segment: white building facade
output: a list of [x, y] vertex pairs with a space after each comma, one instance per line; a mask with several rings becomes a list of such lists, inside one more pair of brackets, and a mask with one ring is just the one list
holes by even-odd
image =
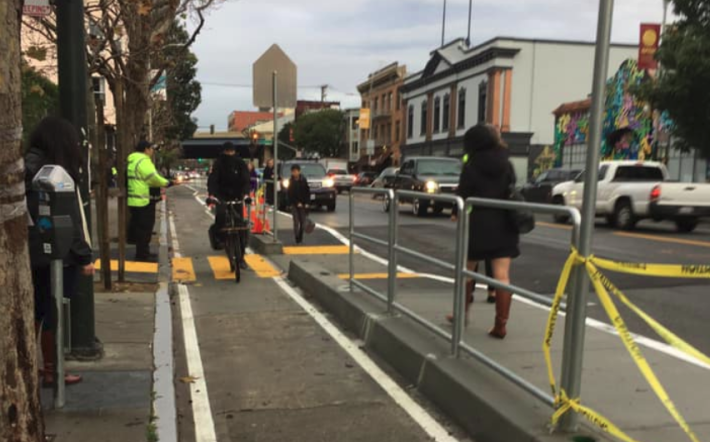
[[[593, 43], [566, 41], [538, 40], [498, 37], [474, 47], [468, 47], [462, 39], [456, 40], [432, 52], [425, 69], [406, 78], [402, 90], [405, 112], [405, 141], [402, 151], [402, 156], [423, 155], [458, 156], [463, 155], [463, 134], [481, 121], [498, 126], [511, 150], [513, 163], [520, 182], [527, 178], [528, 151], [531, 145], [553, 144], [555, 119], [552, 113], [559, 104], [586, 96], [591, 92], [595, 47]], [[637, 57], [638, 47], [634, 45], [611, 45], [608, 76], [613, 74], [625, 59]]]

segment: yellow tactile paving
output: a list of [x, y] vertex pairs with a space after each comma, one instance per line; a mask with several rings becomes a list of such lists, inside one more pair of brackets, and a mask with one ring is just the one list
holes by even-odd
[[[158, 273], [158, 264], [154, 263], [142, 262], [126, 261], [125, 266], [126, 272], [135, 273]], [[118, 271], [118, 260], [111, 260], [111, 271]], [[94, 265], [97, 271], [101, 269], [101, 264], [100, 260], [96, 260]]]
[[[355, 273], [355, 279], [359, 280], [376, 279], [387, 279], [389, 274], [385, 273], [363, 273], [359, 274]], [[397, 276], [398, 279], [411, 279], [420, 277], [420, 275], [413, 273], [398, 273]], [[349, 279], [349, 274], [339, 274], [338, 277], [345, 280]]]
[[172, 280], [176, 282], [193, 282], [197, 280], [193, 264], [192, 258], [180, 257], [182, 258], [172, 258]]
[[213, 272], [215, 279], [219, 280], [234, 279], [234, 272], [230, 271], [230, 267], [229, 262], [226, 256], [211, 256], [207, 258]]
[[312, 255], [335, 254], [349, 254], [349, 246], [297, 246], [295, 247], [284, 247], [283, 250], [284, 254], [291, 255]]
[[262, 256], [255, 254], [249, 254], [251, 255], [246, 255], [245, 259], [250, 268], [255, 271], [258, 276], [262, 278], [269, 278], [279, 276], [282, 272], [274, 267], [272, 264], [265, 260]]

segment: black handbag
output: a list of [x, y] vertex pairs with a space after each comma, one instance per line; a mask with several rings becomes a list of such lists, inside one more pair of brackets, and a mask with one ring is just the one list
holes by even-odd
[[[519, 234], [526, 234], [531, 232], [535, 227], [535, 217], [532, 211], [524, 209], [517, 209], [508, 211], [510, 215], [512, 223], [516, 227]], [[509, 200], [515, 202], [527, 202], [520, 191], [516, 188], [514, 182], [510, 188], [510, 193]]]

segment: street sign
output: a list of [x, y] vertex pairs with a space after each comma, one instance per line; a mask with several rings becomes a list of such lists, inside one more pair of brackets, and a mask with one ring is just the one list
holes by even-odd
[[49, 15], [51, 12], [51, 8], [48, 0], [25, 0], [23, 8], [23, 14], [30, 16], [41, 17]]
[[[161, 101], [167, 101], [167, 80], [166, 73], [167, 72], [163, 71], [158, 79], [156, 83], [151, 89], [151, 93], [157, 97]], [[151, 70], [150, 76], [153, 77], [158, 74], [158, 70]]]
[[281, 108], [295, 108], [297, 99], [297, 67], [278, 45], [274, 43], [253, 65], [253, 101], [255, 106], [261, 108], [273, 108], [273, 73], [277, 71], [277, 100], [276, 107]]
[[369, 139], [366, 144], [366, 154], [369, 155], [374, 155], [375, 151], [375, 140]]
[[659, 47], [661, 28], [661, 24], [656, 24], [642, 23], [640, 26], [640, 35], [639, 54], [638, 65], [639, 69], [655, 69], [658, 67], [658, 63], [655, 57]]

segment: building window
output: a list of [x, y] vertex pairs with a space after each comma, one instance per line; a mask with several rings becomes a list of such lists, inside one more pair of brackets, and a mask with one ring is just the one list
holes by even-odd
[[407, 130], [407, 138], [412, 138], [413, 136], [414, 114], [414, 106], [409, 104], [408, 109]]
[[420, 117], [420, 133], [421, 135], [425, 135], [427, 130], [427, 114], [428, 100], [424, 100], [421, 104]]
[[443, 99], [443, 104], [442, 131], [449, 131], [450, 121], [450, 110], [451, 112], [450, 103], [450, 95], [446, 94]]
[[440, 130], [441, 108], [441, 101], [440, 97], [436, 97], [434, 101], [433, 128], [433, 132], [437, 134]]
[[92, 77], [91, 80], [92, 80], [93, 92], [95, 96], [98, 96], [105, 104], [105, 78], [101, 77]]
[[466, 108], [466, 88], [461, 88], [458, 93], [458, 128], [465, 128]]
[[372, 109], [373, 107], [373, 112], [377, 112], [378, 106], [378, 99], [376, 96], [374, 99]]
[[389, 107], [386, 102], [387, 96], [388, 95], [384, 94], [381, 96], [382, 106], [382, 110], [384, 111], [388, 111], [389, 109]]
[[388, 106], [387, 110], [389, 111], [393, 109], [392, 105], [393, 93], [391, 92], [388, 93], [388, 98], [387, 100]]
[[393, 140], [392, 135], [392, 123], [388, 123], [387, 128], [387, 141], [390, 145], [391, 144]]
[[395, 142], [399, 142], [400, 141], [400, 137], [401, 125], [400, 121], [396, 121], [395, 126]]
[[484, 81], [479, 84], [478, 101], [478, 124], [486, 121], [487, 98], [488, 88], [488, 83]]
[[396, 108], [397, 111], [399, 111], [401, 107], [402, 101], [401, 91], [397, 91]]
[[378, 127], [376, 124], [374, 127], [374, 135], [373, 137], [376, 141], [378, 137]]

